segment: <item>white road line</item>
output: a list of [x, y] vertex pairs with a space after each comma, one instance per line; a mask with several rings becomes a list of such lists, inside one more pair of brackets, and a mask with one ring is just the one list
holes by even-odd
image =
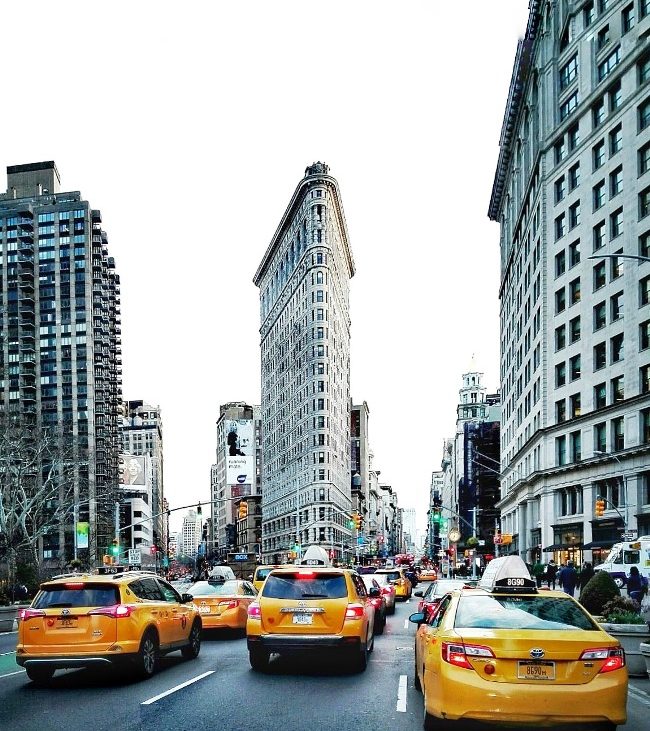
[[179, 685], [178, 685], [171, 689], [160, 694], [141, 703], [141, 705], [146, 705], [151, 704], [179, 690], [204, 678], [214, 673], [216, 671], [208, 671]]
[[3, 656], [15, 654], [15, 650], [13, 651], [6, 652], [4, 653], [0, 653], [0, 656]]
[[408, 619], [405, 619], [404, 624], [404, 629], [408, 629], [409, 622]]
[[638, 689], [628, 686], [628, 695], [632, 696], [636, 701], [650, 708], [650, 695]]
[[13, 672], [6, 674], [0, 675], [0, 678], [9, 677], [18, 674], [24, 673], [25, 672], [24, 668], [23, 670], [21, 670]]
[[399, 712], [406, 712], [407, 708], [407, 675], [400, 675], [398, 689], [396, 710]]

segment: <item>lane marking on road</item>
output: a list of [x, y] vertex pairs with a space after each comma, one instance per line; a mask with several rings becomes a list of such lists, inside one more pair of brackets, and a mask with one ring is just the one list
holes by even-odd
[[141, 705], [148, 705], [153, 703], [175, 692], [200, 680], [214, 673], [216, 671], [208, 671], [170, 689], [141, 703]]
[[635, 700], [645, 706], [650, 707], [650, 695], [639, 689], [628, 686], [628, 695], [632, 696]]
[[3, 678], [12, 676], [18, 674], [24, 673], [25, 672], [24, 668], [23, 670], [21, 670], [5, 674], [1, 675], [0, 674], [0, 678]]
[[14, 651], [4, 652], [5, 653], [0, 653], [0, 656], [13, 655], [15, 654], [15, 649]]
[[407, 675], [400, 675], [398, 689], [396, 710], [399, 712], [406, 712], [407, 708]]
[[19, 632], [16, 630], [11, 630], [13, 631], [8, 631], [0, 633], [0, 637], [11, 634], [16, 634]]
[[408, 629], [409, 621], [410, 620], [406, 619], [404, 621], [404, 629]]

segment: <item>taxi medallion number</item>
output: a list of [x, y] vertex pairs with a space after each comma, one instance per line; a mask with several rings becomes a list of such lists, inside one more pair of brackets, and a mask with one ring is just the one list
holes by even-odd
[[528, 680], [539, 680], [544, 681], [551, 680], [555, 680], [555, 663], [551, 661], [518, 661], [518, 678]]
[[311, 625], [313, 622], [313, 618], [311, 614], [303, 613], [293, 613], [293, 624], [306, 625]]

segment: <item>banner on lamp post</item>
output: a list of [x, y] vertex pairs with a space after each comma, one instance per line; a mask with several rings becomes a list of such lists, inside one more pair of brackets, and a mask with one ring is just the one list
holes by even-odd
[[89, 522], [76, 522], [76, 548], [89, 548]]

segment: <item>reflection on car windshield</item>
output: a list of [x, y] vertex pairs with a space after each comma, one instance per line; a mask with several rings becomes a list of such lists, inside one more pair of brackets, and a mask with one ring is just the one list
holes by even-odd
[[431, 594], [437, 596], [441, 596], [448, 592], [461, 588], [466, 585], [464, 581], [449, 580], [447, 581], [438, 581], [431, 585]]
[[401, 578], [400, 572], [396, 571], [392, 572], [387, 572], [380, 575], [388, 576], [386, 577], [391, 581], [395, 581]]
[[590, 618], [577, 604], [569, 599], [553, 597], [505, 596], [488, 596], [466, 596], [460, 598], [454, 624], [455, 628], [484, 628], [550, 630], [599, 630], [598, 626]]
[[290, 575], [269, 575], [262, 589], [262, 596], [268, 598], [291, 599], [324, 598], [342, 598], [347, 596], [347, 588], [344, 576], [340, 574], [334, 575], [324, 575], [312, 576], [308, 578], [298, 575], [288, 574]]
[[230, 581], [212, 583], [214, 582], [201, 581], [196, 583], [186, 591], [193, 596], [222, 596], [238, 594], [238, 581], [234, 580], [228, 580]]
[[92, 586], [88, 585], [84, 588], [68, 588], [60, 586], [45, 587], [34, 603], [34, 608], [44, 609], [49, 608], [66, 608], [111, 606], [119, 603], [119, 593], [116, 586]]

